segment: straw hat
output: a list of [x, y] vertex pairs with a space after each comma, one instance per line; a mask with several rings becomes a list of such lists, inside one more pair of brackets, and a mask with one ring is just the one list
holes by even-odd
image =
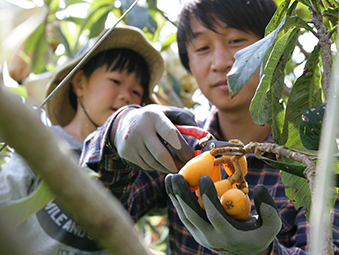
[[[91, 55], [83, 64], [87, 63], [93, 56], [103, 51], [114, 48], [125, 48], [130, 49], [140, 54], [145, 60], [148, 66], [150, 73], [149, 94], [144, 101], [145, 104], [154, 103], [153, 89], [163, 74], [164, 70], [164, 62], [159, 52], [155, 49], [153, 47], [151, 43], [142, 31], [135, 27], [123, 25], [114, 28], [112, 32], [95, 50]], [[53, 125], [58, 125], [65, 126], [74, 118], [75, 112], [70, 103], [69, 97], [70, 87], [71, 85], [69, 79], [55, 94], [46, 104], [46, 112], [48, 117]], [[86, 45], [81, 49], [79, 51], [73, 60], [60, 67], [54, 74], [47, 86], [47, 91], [46, 96], [48, 96], [67, 75], [80, 61], [93, 46], [104, 34], [108, 30], [104, 30], [98, 37], [90, 39]]]

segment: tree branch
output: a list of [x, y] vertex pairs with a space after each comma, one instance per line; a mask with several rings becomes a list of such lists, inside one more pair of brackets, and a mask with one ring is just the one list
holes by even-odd
[[322, 89], [324, 93], [326, 100], [328, 100], [330, 96], [329, 93], [330, 93], [330, 89], [332, 82], [332, 64], [333, 64], [331, 48], [331, 43], [329, 35], [326, 27], [322, 21], [322, 16], [317, 13], [316, 11], [311, 8], [310, 7], [310, 11], [315, 27], [316, 27], [319, 40], [319, 44], [321, 47], [321, 55], [323, 63], [323, 74]]

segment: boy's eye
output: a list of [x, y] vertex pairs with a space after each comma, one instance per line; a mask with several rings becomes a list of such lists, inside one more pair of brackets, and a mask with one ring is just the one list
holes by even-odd
[[112, 82], [118, 85], [120, 85], [121, 84], [119, 80], [114, 79], [110, 79]]
[[133, 93], [134, 94], [140, 97], [141, 97], [141, 93], [138, 91], [134, 90]]
[[200, 53], [198, 52], [202, 52], [207, 50], [210, 48], [208, 46], [204, 46], [204, 47], [197, 48], [196, 51], [196, 52]]

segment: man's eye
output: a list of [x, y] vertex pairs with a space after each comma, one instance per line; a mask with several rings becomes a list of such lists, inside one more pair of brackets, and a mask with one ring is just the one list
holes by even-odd
[[236, 40], [232, 40], [231, 39], [230, 44], [235, 44], [240, 43], [244, 41], [244, 39], [234, 39]]

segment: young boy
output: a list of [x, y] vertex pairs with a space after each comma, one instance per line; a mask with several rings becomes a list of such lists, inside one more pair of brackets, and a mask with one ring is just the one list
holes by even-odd
[[[279, 170], [271, 167], [256, 158], [253, 154], [247, 155], [248, 171], [246, 178], [249, 185], [249, 194], [252, 204], [252, 214], [259, 214], [259, 218], [242, 222], [233, 220], [221, 213], [217, 206], [216, 197], [206, 191], [205, 207], [206, 211], [202, 211], [181, 175], [166, 175], [157, 171], [153, 172], [139, 171], [123, 164], [119, 157], [140, 166], [145, 170], [178, 171], [170, 155], [158, 153], [166, 149], [165, 145], [158, 138], [156, 134], [160, 128], [171, 140], [177, 156], [182, 151], [180, 142], [172, 139], [178, 137], [176, 129], [159, 108], [150, 105], [140, 108], [127, 107], [118, 114], [113, 115], [106, 123], [86, 140], [81, 163], [110, 176], [109, 188], [120, 199], [135, 221], [154, 208], [167, 208], [168, 216], [170, 254], [236, 254], [240, 255], [259, 254], [306, 254], [309, 226], [306, 220], [304, 209], [296, 210], [285, 195], [284, 186], [280, 179]], [[183, 64], [196, 78], [199, 88], [213, 106], [210, 116], [199, 125], [213, 134], [219, 140], [239, 139], [245, 144], [251, 141], [266, 142], [272, 141], [271, 127], [255, 125], [250, 115], [249, 106], [259, 81], [259, 71], [252, 77], [240, 93], [234, 99], [230, 98], [226, 76], [234, 62], [234, 54], [239, 50], [263, 38], [265, 28], [275, 11], [276, 6], [273, 0], [250, 1], [246, 0], [201, 0], [188, 2], [181, 12], [178, 22], [178, 41], [179, 53]], [[335, 252], [339, 255], [339, 228], [338, 205], [333, 210], [333, 228]], [[126, 153], [126, 148], [133, 147], [138, 157]], [[169, 196], [166, 195], [165, 183]], [[190, 145], [195, 148], [196, 142]], [[149, 119], [146, 124], [143, 119]], [[120, 167], [113, 167], [119, 163]]]
[[[60, 138], [66, 140], [74, 151], [78, 152], [79, 157], [85, 138], [99, 126], [103, 125], [107, 118], [121, 107], [130, 104], [148, 104], [153, 102], [152, 95], [154, 87], [164, 72], [164, 65], [163, 60], [159, 52], [153, 48], [151, 44], [142, 31], [134, 27], [122, 26], [114, 29], [112, 34], [104, 40], [91, 56], [80, 68], [64, 86], [60, 88], [47, 104], [47, 115], [53, 124], [52, 128]], [[18, 227], [17, 231], [20, 242], [28, 245], [27, 254], [61, 254], [105, 254], [92, 238], [86, 234], [85, 230], [74, 222], [69, 213], [64, 211], [57, 201], [52, 201], [44, 208], [30, 217]], [[14, 154], [9, 162], [3, 166], [0, 175], [0, 207], [7, 202], [26, 197], [36, 189], [40, 179], [19, 155]], [[57, 70], [48, 85], [47, 96], [84, 56], [88, 52], [104, 33], [105, 31], [97, 38], [93, 38], [82, 48], [74, 59]]]

